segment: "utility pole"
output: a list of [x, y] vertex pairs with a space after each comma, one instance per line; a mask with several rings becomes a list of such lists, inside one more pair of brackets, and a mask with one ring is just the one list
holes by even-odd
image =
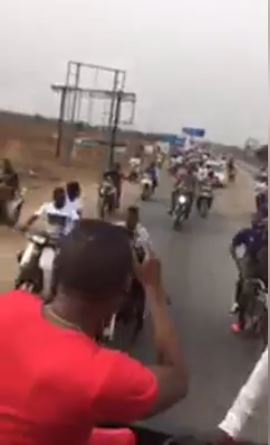
[[75, 82], [74, 86], [75, 86], [73, 94], [74, 94], [73, 99], [72, 107], [71, 112], [71, 123], [74, 123], [76, 116], [77, 107], [78, 99], [78, 93], [79, 95], [78, 89], [80, 81], [80, 78], [81, 66], [79, 62], [78, 64], [76, 64]]
[[61, 96], [59, 114], [58, 122], [57, 126], [58, 130], [57, 135], [57, 139], [55, 155], [56, 158], [59, 158], [61, 154], [61, 150], [63, 133], [64, 114], [65, 108], [66, 98], [67, 92], [67, 88], [64, 87], [61, 91]]
[[119, 71], [115, 71], [114, 76], [112, 91], [112, 96], [110, 104], [110, 107], [108, 125], [109, 129], [111, 129], [113, 124], [115, 108], [116, 95], [118, 87], [118, 85]]
[[113, 125], [111, 131], [110, 147], [109, 156], [109, 168], [112, 168], [114, 163], [114, 148], [115, 148], [117, 132], [119, 123], [121, 110], [122, 92], [123, 91], [119, 90], [116, 95], [116, 99], [115, 110]]

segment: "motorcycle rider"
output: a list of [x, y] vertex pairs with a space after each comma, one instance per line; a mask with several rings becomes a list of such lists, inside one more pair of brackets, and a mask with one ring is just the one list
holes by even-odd
[[[267, 264], [263, 264], [264, 253], [267, 249], [268, 241], [267, 221], [261, 219], [259, 215], [255, 214], [252, 219], [252, 223], [250, 228], [241, 229], [233, 238], [230, 250], [232, 256], [239, 270], [239, 279], [236, 286], [235, 302], [232, 308], [231, 312], [234, 313], [238, 312], [238, 323], [232, 325], [232, 330], [236, 333], [243, 331], [245, 327], [245, 313], [246, 301], [249, 297], [249, 290], [245, 284], [245, 280], [249, 278], [261, 278], [265, 283], [265, 277], [267, 274]], [[241, 258], [238, 258], [237, 251], [239, 247], [244, 247], [244, 252]]]
[[136, 246], [143, 248], [146, 254], [153, 249], [152, 241], [151, 241], [149, 233], [146, 228], [142, 225], [140, 221], [140, 217], [139, 208], [136, 206], [131, 206], [127, 209], [126, 226], [128, 230], [135, 242]]
[[204, 161], [202, 160], [201, 159], [198, 166], [198, 170], [196, 176], [197, 176], [197, 180], [199, 183], [207, 179], [208, 174], [208, 170], [206, 166]]
[[18, 175], [13, 166], [11, 162], [8, 158], [4, 158], [2, 162], [2, 166], [0, 178], [0, 183], [10, 187], [14, 190], [14, 194], [19, 188], [19, 179]]
[[177, 173], [176, 178], [171, 196], [171, 206], [168, 212], [171, 216], [174, 212], [177, 201], [177, 196], [178, 198], [180, 192], [186, 195], [188, 199], [188, 203], [187, 214], [187, 219], [191, 211], [195, 194], [196, 184], [196, 180], [193, 169], [190, 165], [186, 167], [181, 167]]
[[74, 181], [72, 182], [67, 183], [66, 187], [66, 191], [67, 203], [70, 207], [70, 208], [75, 210], [81, 218], [83, 210], [83, 207], [81, 199], [81, 188], [79, 182], [75, 181]]
[[[152, 240], [151, 242], [150, 236], [146, 228], [141, 224], [140, 219], [139, 208], [136, 206], [131, 206], [127, 209], [126, 224], [125, 224], [131, 239], [131, 243], [134, 255], [134, 261], [142, 264], [150, 255], [153, 250]], [[134, 333], [134, 339], [136, 338], [138, 333], [142, 330], [144, 321], [145, 311], [145, 302], [146, 298], [144, 289], [142, 285], [137, 276], [134, 276], [132, 281], [131, 290], [131, 295], [132, 299], [135, 299], [137, 307], [136, 315], [137, 319], [136, 327]]]
[[99, 188], [99, 190], [104, 189], [106, 194], [108, 197], [110, 201], [110, 204], [112, 208], [116, 208], [117, 196], [117, 191], [111, 175], [111, 171], [104, 172], [102, 182]]
[[[30, 217], [22, 227], [22, 231], [28, 231], [33, 224], [40, 218], [44, 219], [46, 223], [46, 231], [50, 234], [54, 236], [60, 236], [69, 234], [72, 230], [79, 219], [79, 216], [76, 210], [70, 206], [67, 202], [66, 193], [63, 187], [56, 187], [53, 191], [52, 201], [44, 204]], [[61, 219], [64, 223], [57, 222]]]
[[19, 189], [19, 178], [11, 162], [8, 158], [2, 159], [2, 169], [0, 166], [0, 216], [6, 217], [7, 213], [7, 202], [14, 199], [16, 195], [16, 193]]
[[266, 218], [268, 215], [268, 184], [266, 183], [262, 185], [261, 186], [260, 190], [256, 193], [255, 200], [257, 212], [260, 213], [263, 218]]
[[130, 168], [129, 177], [130, 180], [138, 180], [140, 174], [141, 166], [141, 159], [139, 156], [135, 156], [130, 158], [128, 163]]
[[207, 191], [209, 195], [208, 200], [208, 204], [209, 210], [212, 206], [214, 195], [214, 172], [211, 170], [209, 170], [206, 177], [205, 178], [199, 181], [198, 179], [198, 189], [197, 206], [198, 210], [200, 207], [200, 202], [202, 198], [200, 195], [200, 192], [202, 189]]
[[170, 320], [165, 302], [160, 263], [156, 258], [151, 258], [141, 266], [140, 275], [150, 306], [153, 322], [158, 364], [148, 368], [125, 354], [107, 349], [97, 344], [94, 339], [101, 330], [105, 319], [115, 313], [129, 284], [133, 269], [130, 241], [124, 229], [99, 220], [81, 220], [73, 231], [62, 242], [57, 262], [58, 286], [56, 295], [52, 302], [46, 305], [38, 298], [24, 291], [14, 291], [0, 297], [0, 353], [2, 360], [0, 385], [1, 443], [19, 443], [23, 433], [24, 444], [46, 445], [56, 443], [68, 445], [85, 444], [98, 445], [95, 433], [95, 425], [126, 424], [164, 411], [187, 394], [187, 373], [178, 336]]
[[119, 208], [120, 206], [122, 190], [122, 181], [124, 178], [124, 176], [121, 170], [121, 164], [119, 163], [115, 163], [112, 169], [107, 172], [108, 177], [110, 177], [116, 191], [116, 208]]
[[227, 170], [229, 178], [231, 178], [235, 173], [235, 162], [233, 156], [231, 156], [228, 158], [227, 165]]
[[149, 177], [151, 178], [152, 182], [153, 192], [154, 192], [158, 185], [158, 171], [155, 161], [151, 162], [149, 166], [145, 169], [145, 174], [150, 176]]

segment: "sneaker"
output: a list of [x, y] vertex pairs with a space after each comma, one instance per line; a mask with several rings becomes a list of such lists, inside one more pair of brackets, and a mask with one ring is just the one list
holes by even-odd
[[239, 323], [234, 323], [231, 325], [231, 329], [233, 333], [237, 334], [242, 332], [243, 330], [240, 325]]
[[236, 314], [238, 312], [239, 308], [239, 307], [238, 303], [234, 302], [230, 310], [230, 314]]

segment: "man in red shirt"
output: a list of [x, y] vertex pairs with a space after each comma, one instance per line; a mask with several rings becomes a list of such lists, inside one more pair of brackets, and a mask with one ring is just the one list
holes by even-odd
[[101, 332], [103, 320], [110, 316], [120, 307], [121, 297], [128, 288], [133, 267], [129, 239], [124, 229], [105, 222], [94, 220], [82, 220], [69, 236], [63, 242], [56, 266], [58, 288], [56, 296], [52, 302], [44, 306], [40, 298], [19, 290], [0, 297], [0, 354], [1, 358], [0, 401], [0, 445], [85, 445], [91, 442], [94, 427], [111, 422], [124, 423], [150, 416], [167, 408], [187, 394], [187, 374], [178, 337], [168, 317], [161, 277], [160, 264], [155, 258], [150, 259], [141, 269], [141, 277], [152, 312], [158, 360], [156, 366], [148, 368], [124, 354], [106, 349], [97, 344], [93, 339]]

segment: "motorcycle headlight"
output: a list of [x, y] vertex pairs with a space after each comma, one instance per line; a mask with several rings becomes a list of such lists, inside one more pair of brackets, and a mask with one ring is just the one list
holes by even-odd
[[181, 204], [185, 204], [187, 200], [187, 198], [183, 195], [182, 194], [179, 198], [179, 203]]
[[42, 236], [38, 235], [32, 235], [30, 239], [31, 239], [32, 242], [38, 245], [42, 245], [41, 246], [45, 245], [46, 241], [46, 238]]

